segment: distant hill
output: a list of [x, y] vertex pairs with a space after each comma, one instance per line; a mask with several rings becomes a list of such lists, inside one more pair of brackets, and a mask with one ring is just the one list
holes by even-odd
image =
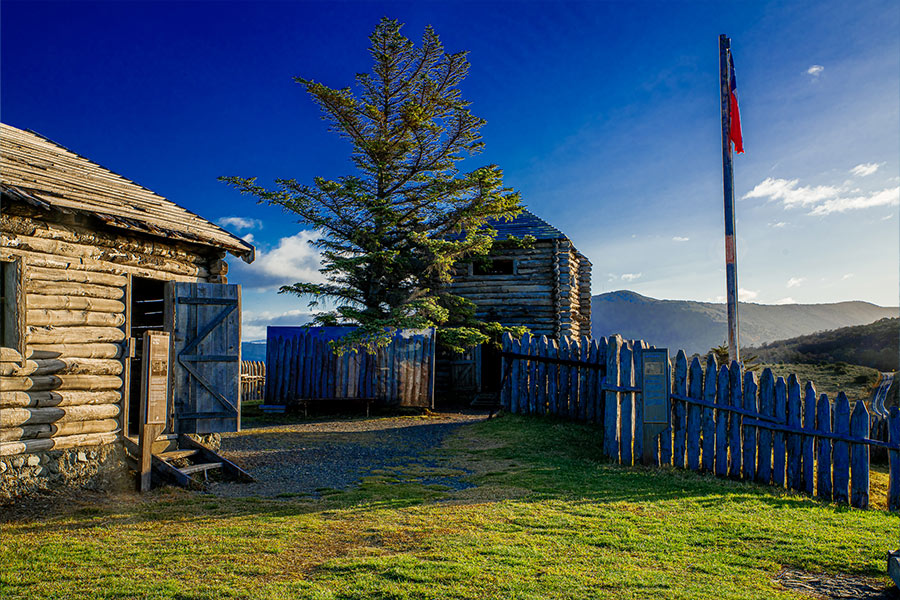
[[[642, 339], [654, 345], [671, 349], [683, 349], [690, 354], [707, 352], [711, 347], [722, 344], [727, 338], [727, 318], [724, 304], [675, 300], [660, 300], [643, 296], [634, 292], [623, 290], [592, 297], [592, 333], [596, 337], [618, 333], [629, 339]], [[898, 307], [882, 307], [866, 302], [855, 301], [829, 304], [764, 305], [751, 303], [739, 303], [741, 347], [758, 346], [766, 343], [848, 326], [868, 324], [886, 317], [898, 317]]]
[[836, 329], [774, 342], [757, 347], [748, 349], [747, 353], [759, 355], [759, 362], [767, 363], [786, 362], [798, 363], [841, 362], [869, 367], [883, 371], [898, 371], [898, 344], [900, 344], [900, 318], [885, 318], [870, 324]]
[[266, 343], [263, 339], [262, 341], [244, 342], [241, 345], [241, 359], [248, 361], [265, 361], [266, 357]]

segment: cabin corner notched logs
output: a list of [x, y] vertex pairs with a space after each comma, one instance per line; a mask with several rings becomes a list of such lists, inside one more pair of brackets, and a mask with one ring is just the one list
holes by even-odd
[[[888, 451], [890, 474], [888, 509], [900, 512], [900, 409], [893, 406], [887, 419], [888, 442], [872, 439], [869, 411], [863, 401], [856, 402], [852, 410], [847, 396], [841, 391], [832, 403], [825, 394], [817, 395], [812, 382], [801, 388], [797, 377], [777, 378], [766, 368], [758, 379], [755, 373], [745, 372], [739, 363], [718, 366], [712, 356], [707, 357], [705, 368], [696, 356], [689, 362], [682, 350], [672, 360], [671, 427], [658, 438], [658, 447], [652, 452], [655, 464], [671, 465], [798, 491], [826, 500], [866, 509], [870, 503], [870, 448]], [[623, 340], [619, 335], [595, 340], [589, 338], [553, 340], [525, 336], [519, 341], [506, 334], [503, 343], [505, 369], [509, 370], [501, 394], [501, 404], [510, 412], [524, 414], [551, 414], [601, 424], [604, 431], [603, 453], [614, 461], [631, 466], [643, 455], [640, 382], [636, 375], [641, 373], [640, 358], [645, 342]], [[558, 363], [547, 362], [545, 356], [561, 359]], [[528, 359], [528, 355], [542, 357], [541, 361]]]

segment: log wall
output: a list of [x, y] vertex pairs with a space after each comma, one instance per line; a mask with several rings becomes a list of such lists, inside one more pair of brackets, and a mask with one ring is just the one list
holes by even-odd
[[0, 356], [0, 457], [73, 448], [99, 446], [116, 440], [122, 427], [124, 376], [126, 365], [121, 346], [126, 337], [126, 300], [129, 275], [168, 281], [226, 282], [227, 266], [220, 251], [121, 232], [78, 216], [41, 213], [34, 209], [7, 204], [0, 218], [0, 260], [19, 260], [24, 269], [24, 328], [24, 354], [6, 347]]

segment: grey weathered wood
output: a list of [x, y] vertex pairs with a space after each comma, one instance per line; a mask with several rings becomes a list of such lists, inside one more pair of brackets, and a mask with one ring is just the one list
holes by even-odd
[[[723, 477], [727, 475], [729, 462], [728, 458], [728, 430], [729, 412], [716, 409], [716, 431], [715, 474]], [[718, 372], [716, 390], [716, 403], [724, 407], [730, 405], [730, 386], [729, 382], [730, 376], [729, 368], [725, 365], [721, 365]]]
[[[829, 502], [833, 499], [831, 440], [823, 437], [818, 440], [817, 465], [817, 478], [816, 493], [819, 498]], [[831, 404], [826, 394], [822, 394], [817, 402], [816, 417], [816, 428], [818, 432], [828, 434], [832, 433], [831, 411]]]
[[[672, 424], [673, 430], [672, 465], [682, 468], [685, 466], [686, 440], [686, 417], [687, 409], [684, 402], [673, 397], [672, 401], [673, 409], [673, 420]], [[675, 394], [683, 397], [687, 395], [687, 362], [685, 352], [680, 349], [676, 356], [673, 383], [673, 390]]]
[[[707, 472], [714, 472], [715, 466], [716, 436], [716, 426], [715, 409], [704, 407], [702, 411], [701, 424], [702, 435], [701, 460], [702, 469]], [[712, 404], [716, 403], [717, 375], [718, 370], [714, 354], [710, 353], [707, 357], [703, 390], [703, 398], [707, 403]]]
[[[607, 457], [619, 461], [619, 432], [620, 428], [619, 411], [619, 394], [613, 391], [605, 391], [604, 396], [604, 452]], [[619, 363], [622, 338], [617, 335], [609, 337], [606, 356], [606, 381], [608, 385], [618, 386], [620, 382], [620, 367]]]
[[[869, 447], [865, 442], [851, 444], [850, 500], [853, 507], [864, 509], [868, 508], [869, 502], [869, 489], [870, 485], [869, 464], [870, 455]], [[868, 439], [870, 432], [870, 419], [865, 403], [860, 401], [856, 405], [851, 416], [850, 427], [850, 432], [852, 436], [863, 440]]]
[[[772, 480], [773, 485], [777, 487], [784, 487], [785, 483], [786, 463], [786, 453], [785, 434], [779, 431], [773, 431], [773, 447]], [[774, 417], [779, 424], [787, 424], [787, 386], [785, 381], [782, 377], [778, 377], [775, 383], [774, 392]]]
[[[686, 439], [687, 469], [700, 470], [701, 428], [701, 407], [696, 404], [689, 404], [687, 412]], [[691, 362], [689, 372], [689, 397], [699, 399], [703, 399], [703, 373], [699, 358], [695, 356]]]
[[803, 428], [811, 433], [803, 437], [802, 444], [803, 475], [802, 479], [803, 485], [803, 490], [808, 494], [812, 495], [814, 491], [815, 477], [815, 445], [816, 441], [813, 434], [816, 428], [815, 424], [816, 418], [816, 392], [812, 382], [807, 382], [804, 390], [803, 413]]
[[[620, 459], [622, 464], [629, 466], [633, 464], [634, 416], [634, 395], [630, 393], [621, 393], [620, 398]], [[620, 385], [630, 388], [633, 384], [633, 350], [626, 342], [620, 350]]]
[[[757, 428], [753, 426], [749, 426], [745, 424], [743, 428], [743, 455], [742, 459], [743, 467], [743, 475], [745, 480], [752, 481], [756, 478], [755, 468], [757, 463]], [[754, 372], [748, 371], [744, 373], [743, 406], [745, 409], [754, 413], [758, 413], [758, 386]]]
[[[742, 473], [742, 447], [741, 430], [742, 416], [733, 412], [730, 416], [729, 431], [729, 450], [730, 462], [728, 476], [734, 478], [740, 478]], [[732, 407], [742, 407], [743, 403], [742, 368], [739, 362], [732, 361], [729, 371], [730, 403]]]
[[[836, 440], [833, 445], [833, 493], [834, 501], [840, 503], [848, 503], [849, 499], [848, 486], [849, 488], [850, 450], [849, 445], [846, 441]], [[850, 435], [850, 405], [846, 394], [840, 392], [837, 397], [834, 408], [834, 432], [838, 434]]]

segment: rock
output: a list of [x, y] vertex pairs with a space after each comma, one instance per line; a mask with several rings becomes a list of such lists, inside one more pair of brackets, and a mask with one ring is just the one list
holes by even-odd
[[24, 458], [20, 456], [13, 459], [12, 462], [13, 467], [17, 468], [21, 468], [25, 464], [25, 460]]
[[30, 455], [27, 459], [27, 465], [30, 467], [34, 467], [39, 465], [41, 461], [40, 462], [40, 457], [36, 455]]
[[54, 474], [58, 473], [59, 471], [59, 466], [58, 462], [50, 462], [48, 466], [49, 471]]
[[6, 471], [7, 469], [7, 464], [4, 462], [0, 462], [0, 473], [2, 473]]
[[35, 468], [34, 473], [35, 476], [39, 476], [45, 470], [43, 467], [39, 466]]
[[88, 459], [84, 451], [79, 451], [77, 454], [77, 461], [80, 462], [88, 462]]

